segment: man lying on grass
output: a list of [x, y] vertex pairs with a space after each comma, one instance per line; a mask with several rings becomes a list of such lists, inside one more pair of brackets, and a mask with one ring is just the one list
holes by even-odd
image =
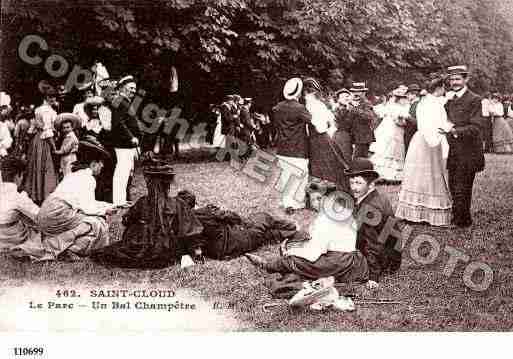
[[381, 240], [380, 235], [389, 219], [393, 217], [392, 208], [388, 199], [380, 194], [374, 187], [374, 182], [379, 176], [370, 161], [362, 158], [353, 160], [353, 170], [346, 173], [350, 179], [350, 188], [355, 201], [353, 215], [335, 216], [327, 210], [321, 210], [310, 228], [309, 233], [298, 233], [293, 243], [302, 243], [300, 247], [289, 245], [281, 256], [269, 261], [252, 254], [245, 254], [251, 263], [270, 273], [279, 273], [284, 274], [293, 273], [310, 280], [315, 280], [323, 277], [334, 276], [338, 282], [367, 282], [368, 288], [376, 288], [381, 275], [387, 272], [394, 272], [399, 268], [401, 260], [401, 254], [394, 249], [395, 242], [392, 237]]
[[201, 235], [194, 238], [195, 242], [192, 246], [195, 258], [197, 259], [204, 255], [209, 258], [221, 260], [233, 258], [257, 249], [263, 245], [281, 242], [285, 239], [294, 236], [297, 231], [296, 225], [289, 221], [276, 218], [265, 212], [252, 213], [247, 217], [243, 217], [233, 211], [223, 210], [211, 204], [200, 208], [195, 209], [196, 203], [196, 197], [188, 191], [184, 190], [179, 192], [177, 196], [191, 208], [194, 215], [204, 227]]

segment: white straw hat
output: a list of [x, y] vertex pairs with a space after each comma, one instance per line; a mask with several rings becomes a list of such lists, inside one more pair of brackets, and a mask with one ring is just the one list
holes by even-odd
[[303, 88], [303, 83], [301, 79], [299, 78], [290, 78], [285, 84], [283, 90], [283, 95], [285, 99], [289, 100], [297, 98], [301, 93]]

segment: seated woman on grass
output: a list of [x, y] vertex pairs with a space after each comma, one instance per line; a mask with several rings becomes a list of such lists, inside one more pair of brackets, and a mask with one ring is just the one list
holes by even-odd
[[[347, 173], [350, 180], [351, 191], [355, 200], [353, 214], [321, 210], [310, 228], [309, 233], [298, 233], [295, 243], [301, 242], [301, 236], [306, 239], [299, 248], [289, 245], [289, 249], [285, 250], [282, 256], [270, 261], [251, 254], [245, 254], [251, 263], [270, 273], [279, 273], [283, 274], [294, 273], [305, 279], [314, 280], [324, 277], [333, 276], [337, 282], [367, 282], [368, 287], [375, 288], [382, 274], [387, 271], [394, 271], [399, 268], [401, 255], [393, 249], [394, 242], [389, 238], [381, 244], [380, 234], [393, 214], [389, 200], [379, 194], [374, 187], [374, 182], [379, 176], [370, 161], [362, 158], [353, 160], [353, 169]], [[322, 208], [326, 209], [325, 201], [331, 199], [340, 204], [340, 199], [347, 197], [337, 195], [325, 197]], [[380, 219], [379, 224], [372, 220], [364, 221], [371, 217]]]
[[177, 197], [169, 197], [170, 186], [174, 181], [175, 173], [171, 166], [157, 162], [153, 163], [150, 159], [144, 165], [143, 173], [145, 178], [148, 194], [140, 198], [136, 202], [123, 217], [123, 223], [126, 227], [121, 240], [95, 253], [95, 259], [102, 264], [113, 265], [128, 268], [140, 268], [144, 269], [163, 268], [174, 264], [181, 256], [191, 253], [194, 240], [204, 230], [201, 222], [195, 217], [190, 208], [183, 200]]
[[39, 208], [28, 196], [26, 192], [18, 192], [23, 180], [26, 167], [26, 163], [14, 157], [7, 157], [1, 162], [0, 173], [0, 252], [4, 251], [8, 251], [19, 245], [21, 245], [35, 237], [39, 237], [37, 240], [40, 242], [40, 237], [35, 223]]
[[113, 204], [95, 200], [96, 179], [102, 171], [105, 162], [111, 161], [110, 156], [104, 149], [97, 145], [86, 141], [80, 141], [77, 155], [79, 163], [75, 165], [80, 169], [65, 176], [57, 187], [43, 203], [37, 217], [37, 222], [43, 235], [42, 243], [48, 259], [63, 259], [72, 261], [91, 254], [96, 250], [108, 245], [112, 242], [105, 217], [107, 213], [114, 210]]

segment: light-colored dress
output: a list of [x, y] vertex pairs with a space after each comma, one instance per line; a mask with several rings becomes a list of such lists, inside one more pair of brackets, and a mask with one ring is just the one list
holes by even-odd
[[43, 243], [45, 250], [55, 258], [67, 249], [79, 255], [89, 255], [95, 250], [111, 244], [107, 223], [103, 217], [107, 209], [112, 207], [112, 204], [95, 200], [96, 181], [90, 168], [86, 169], [79, 170], [68, 175], [60, 182], [56, 189], [43, 203], [37, 217], [37, 222], [44, 238]]
[[0, 121], [0, 157], [3, 157], [7, 155], [7, 151], [11, 146], [13, 141], [8, 125], [4, 122]]
[[496, 153], [513, 153], [513, 132], [507, 121], [504, 118], [504, 108], [501, 102], [494, 101], [490, 101], [487, 106], [487, 107], [483, 109], [483, 112], [487, 111], [491, 117], [493, 117], [492, 137], [493, 141], [493, 151]]
[[222, 127], [221, 114], [218, 112], [216, 112], [216, 118], [217, 118], [216, 122], [216, 126], [214, 131], [213, 140], [213, 147], [220, 147], [218, 148], [224, 147], [225, 139], [225, 135], [222, 134]]
[[446, 137], [438, 133], [438, 128], [448, 129], [450, 125], [447, 120], [447, 116], [441, 98], [428, 94], [419, 103], [416, 111], [418, 130], [412, 138], [405, 162], [404, 171], [404, 177], [399, 195], [396, 217], [415, 222], [426, 222], [435, 226], [450, 225], [452, 203], [448, 184], [446, 162], [449, 148]]
[[405, 118], [409, 116], [409, 104], [403, 105], [396, 103], [389, 103], [383, 111], [383, 119], [375, 131], [375, 135], [376, 141], [370, 145], [370, 151], [374, 153], [370, 158], [374, 165], [375, 170], [377, 171], [382, 179], [389, 181], [401, 181], [403, 178], [403, 171], [405, 156], [404, 131], [403, 125], [400, 118]]
[[77, 161], [77, 154], [79, 145], [79, 141], [74, 132], [72, 131], [66, 135], [60, 148], [59, 153], [61, 155], [60, 164], [60, 172], [65, 176], [71, 173], [72, 166], [73, 162]]

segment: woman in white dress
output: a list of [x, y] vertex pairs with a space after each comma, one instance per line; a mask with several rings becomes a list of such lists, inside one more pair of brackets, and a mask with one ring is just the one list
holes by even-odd
[[216, 116], [216, 125], [213, 136], [213, 147], [219, 148], [224, 147], [225, 139], [225, 135], [222, 134], [222, 127], [221, 114], [218, 108], [212, 109]]
[[443, 79], [432, 79], [427, 86], [429, 92], [419, 103], [416, 112], [418, 130], [412, 138], [406, 158], [404, 169], [404, 179], [402, 183], [397, 209], [395, 215], [399, 218], [414, 222], [426, 222], [435, 226], [443, 226], [450, 225], [452, 203], [447, 179], [446, 162], [449, 147], [445, 136], [440, 134], [438, 129], [441, 128], [447, 131], [451, 128], [444, 106], [444, 84]]
[[492, 149], [494, 153], [513, 153], [513, 133], [511, 128], [504, 118], [504, 107], [500, 99], [500, 94], [496, 93], [492, 95], [492, 97], [487, 106], [483, 108], [483, 116], [489, 115], [489, 117], [493, 119], [492, 132]]
[[402, 181], [403, 175], [403, 171], [405, 155], [404, 132], [405, 119], [409, 116], [409, 109], [410, 105], [406, 96], [407, 87], [400, 87], [393, 91], [393, 100], [387, 104], [382, 113], [383, 119], [375, 131], [375, 135], [376, 141], [371, 145], [370, 150], [373, 154], [370, 159], [374, 164], [374, 168], [380, 175], [381, 179], [392, 182]]

